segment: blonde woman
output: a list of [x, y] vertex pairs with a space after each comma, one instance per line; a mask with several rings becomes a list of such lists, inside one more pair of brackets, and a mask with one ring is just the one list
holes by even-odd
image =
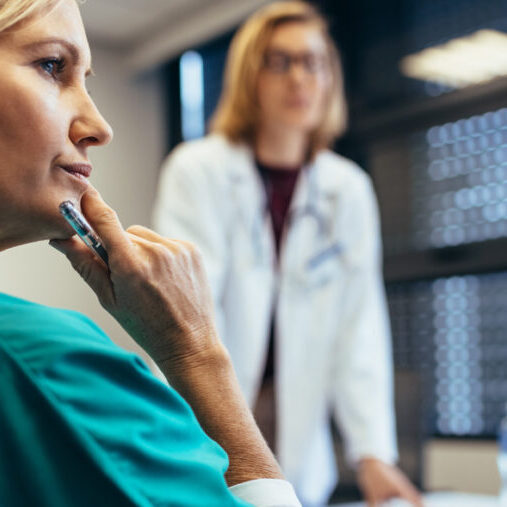
[[178, 146], [164, 164], [155, 214], [155, 226], [161, 234], [192, 240], [200, 248], [211, 283], [220, 332], [230, 353], [242, 388], [264, 435], [305, 505], [325, 504], [337, 481], [329, 418], [334, 415], [344, 438], [348, 459], [357, 469], [361, 488], [371, 505], [398, 495], [418, 505], [419, 495], [394, 464], [397, 456], [392, 394], [392, 367], [389, 329], [381, 272], [379, 228], [375, 198], [369, 177], [353, 163], [327, 149], [331, 142], [344, 131], [347, 121], [340, 62], [323, 17], [307, 2], [274, 2], [253, 15], [235, 35], [229, 52], [222, 96], [211, 124], [210, 136]]
[[[173, 387], [158, 382], [139, 358], [118, 348], [88, 318], [73, 312], [46, 307], [0, 293], [0, 503], [2, 507], [27, 506], [47, 507], [114, 506], [295, 506], [300, 505], [261, 436], [241, 394], [229, 358], [216, 333], [209, 294], [198, 255], [190, 244], [163, 238], [140, 225], [124, 231], [115, 214], [87, 181], [93, 168], [88, 161], [88, 148], [109, 143], [112, 132], [86, 91], [86, 77], [91, 71], [91, 54], [75, 0], [0, 0], [0, 251], [34, 241], [47, 240], [65, 254], [111, 314], [153, 357]], [[60, 202], [69, 200], [80, 207], [101, 237], [109, 257], [108, 267], [81, 243], [59, 213]]]

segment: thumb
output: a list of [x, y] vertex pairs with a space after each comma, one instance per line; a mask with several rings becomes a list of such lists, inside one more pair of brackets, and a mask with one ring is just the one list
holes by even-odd
[[124, 230], [115, 211], [105, 203], [97, 190], [92, 187], [90, 187], [83, 196], [81, 200], [81, 209], [86, 218], [97, 233], [102, 241], [106, 250], [110, 256], [114, 256], [114, 252], [120, 250], [124, 257], [132, 247], [131, 242], [127, 234]]

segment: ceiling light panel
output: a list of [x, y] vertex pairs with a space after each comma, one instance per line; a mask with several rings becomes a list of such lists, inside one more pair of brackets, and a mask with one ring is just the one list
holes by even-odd
[[400, 63], [400, 70], [405, 76], [454, 88], [460, 88], [489, 81], [497, 77], [507, 75], [507, 34], [498, 31], [483, 29], [468, 36], [454, 39], [444, 44], [428, 48], [420, 52], [404, 57]]

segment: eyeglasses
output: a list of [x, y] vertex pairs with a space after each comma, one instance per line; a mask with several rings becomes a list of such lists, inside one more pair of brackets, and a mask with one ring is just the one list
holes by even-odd
[[301, 64], [302, 67], [307, 74], [316, 74], [323, 71], [326, 68], [327, 62], [325, 55], [308, 52], [296, 53], [292, 54], [281, 50], [272, 50], [265, 53], [264, 58], [264, 68], [269, 71], [275, 74], [285, 74], [289, 72], [293, 64]]

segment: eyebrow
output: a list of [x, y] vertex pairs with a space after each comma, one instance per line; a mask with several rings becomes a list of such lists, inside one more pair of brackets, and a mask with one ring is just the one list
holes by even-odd
[[[286, 46], [281, 46], [276, 45], [269, 47], [269, 45], [266, 49], [270, 52], [273, 52], [292, 53], [292, 48], [290, 48]], [[297, 51], [294, 53], [322, 54], [326, 53], [323, 51], [312, 49], [305, 49], [301, 51]]]
[[[46, 45], [55, 44], [63, 46], [70, 54], [74, 65], [76, 64], [81, 60], [79, 51], [77, 47], [73, 44], [65, 39], [57, 38], [47, 38], [31, 43], [27, 44], [22, 48], [29, 50], [35, 49], [41, 46]], [[90, 66], [85, 73], [86, 77], [90, 75], [95, 75], [93, 70]]]

